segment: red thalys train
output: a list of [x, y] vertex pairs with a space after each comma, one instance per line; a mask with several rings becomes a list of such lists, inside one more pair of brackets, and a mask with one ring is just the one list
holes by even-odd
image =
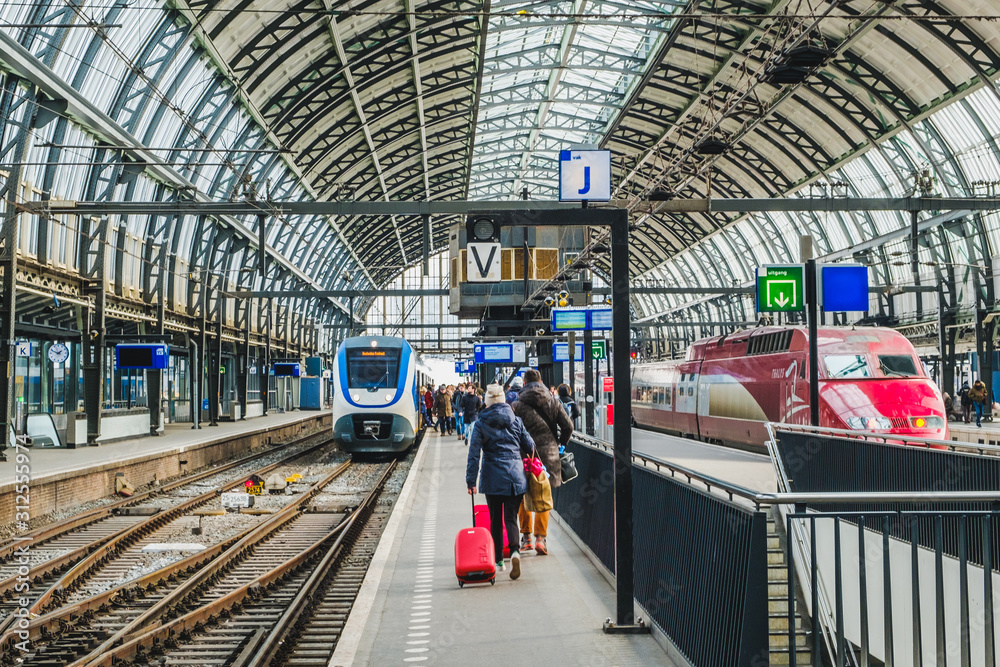
[[[632, 407], [635, 424], [648, 428], [746, 448], [761, 449], [766, 439], [766, 421], [809, 424], [808, 337], [806, 327], [766, 327], [702, 340], [691, 345], [684, 360], [635, 365], [632, 378]], [[820, 328], [818, 334], [820, 426], [940, 439], [948, 439], [943, 400], [939, 389], [926, 375], [910, 342], [895, 330], [878, 328]]]

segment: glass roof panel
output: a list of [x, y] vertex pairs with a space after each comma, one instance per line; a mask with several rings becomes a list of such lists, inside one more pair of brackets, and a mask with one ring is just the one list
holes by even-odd
[[[486, 52], [469, 199], [504, 199], [516, 196], [524, 184], [535, 197], [547, 195], [556, 187], [558, 163], [554, 160], [536, 161], [538, 154], [555, 152], [575, 144], [598, 144], [650, 64], [682, 3], [668, 0], [621, 3], [580, 0], [541, 2], [512, 1], [494, 3], [486, 43]], [[511, 145], [518, 147], [517, 159], [511, 160]], [[539, 165], [544, 165], [545, 179], [538, 180]]]

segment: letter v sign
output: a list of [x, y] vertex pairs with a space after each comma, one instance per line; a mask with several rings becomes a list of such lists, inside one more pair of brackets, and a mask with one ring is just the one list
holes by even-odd
[[501, 280], [501, 262], [497, 261], [500, 253], [500, 243], [470, 243], [468, 245], [467, 268], [467, 278], [469, 282], [497, 282]]

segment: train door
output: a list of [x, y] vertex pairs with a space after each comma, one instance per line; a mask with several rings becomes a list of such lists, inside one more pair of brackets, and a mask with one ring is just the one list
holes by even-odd
[[701, 364], [700, 360], [681, 364], [677, 367], [678, 379], [676, 386], [676, 401], [677, 425], [682, 434], [689, 434], [695, 437], [699, 437], [698, 421], [697, 417], [698, 391]]

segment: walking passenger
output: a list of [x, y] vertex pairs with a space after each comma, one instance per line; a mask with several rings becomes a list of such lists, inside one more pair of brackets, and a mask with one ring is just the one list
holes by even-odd
[[523, 379], [519, 376], [515, 376], [510, 383], [510, 387], [506, 395], [505, 403], [512, 405], [516, 400], [518, 394], [523, 387]]
[[558, 396], [564, 410], [575, 424], [580, 415], [579, 409], [572, 397], [571, 388], [565, 383], [559, 385], [557, 389]]
[[972, 406], [972, 402], [969, 397], [970, 389], [968, 382], [964, 382], [960, 391], [960, 401], [964, 419], [964, 423], [970, 423], [971, 419]]
[[[524, 375], [525, 385], [513, 406], [514, 413], [521, 418], [535, 443], [538, 455], [547, 471], [550, 483], [553, 489], [561, 485], [561, 464], [559, 448], [567, 444], [572, 434], [573, 425], [560, 400], [551, 394], [542, 382], [538, 371], [529, 370]], [[532, 534], [536, 552], [541, 555], [547, 554], [547, 529], [549, 512], [529, 513], [522, 504], [519, 513], [520, 525], [522, 535], [521, 546], [523, 551], [532, 547]]]
[[468, 456], [466, 481], [470, 495], [477, 492], [476, 477], [479, 472], [478, 490], [486, 495], [498, 570], [504, 570], [503, 547], [503, 531], [507, 530], [511, 565], [510, 578], [516, 580], [520, 575], [520, 557], [517, 545], [518, 529], [516, 516], [527, 486], [522, 460], [534, 451], [534, 444], [520, 418], [516, 417], [511, 407], [504, 402], [505, 396], [503, 389], [499, 384], [490, 384], [487, 391], [486, 407], [482, 410], [471, 438]]
[[452, 398], [453, 409], [458, 439], [463, 439], [465, 431], [463, 416], [464, 414], [463, 405], [463, 401], [466, 391], [466, 386], [464, 383], [458, 385]]
[[468, 445], [471, 437], [478, 414], [483, 405], [483, 402], [476, 390], [475, 384], [470, 383], [467, 388], [467, 392], [462, 399], [463, 418], [465, 426], [465, 431], [466, 445]]
[[981, 421], [984, 409], [988, 396], [985, 384], [980, 380], [976, 380], [968, 393], [968, 397], [972, 404], [975, 411], [977, 428], [981, 428]]
[[435, 397], [435, 407], [436, 417], [438, 421], [438, 430], [443, 434], [447, 433], [451, 435], [451, 419], [453, 412], [451, 404], [451, 396], [447, 392], [446, 385], [441, 385]]

